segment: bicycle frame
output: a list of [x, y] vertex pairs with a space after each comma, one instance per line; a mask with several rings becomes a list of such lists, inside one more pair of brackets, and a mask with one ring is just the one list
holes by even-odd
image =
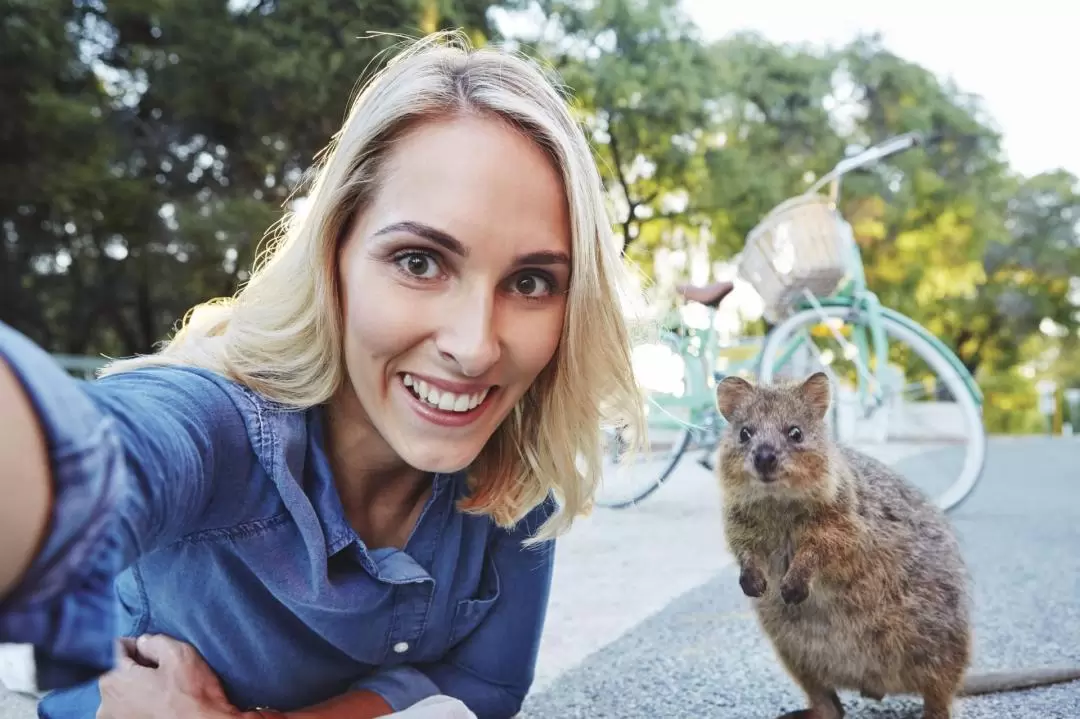
[[[888, 363], [890, 336], [893, 332], [922, 344], [922, 357], [933, 357], [935, 366], [952, 365], [950, 387], [966, 386], [970, 397], [957, 397], [977, 423], [983, 396], [974, 378], [953, 351], [944, 342], [910, 318], [882, 304], [876, 294], [869, 289], [862, 257], [851, 226], [836, 207], [842, 179], [847, 173], [926, 142], [918, 133], [907, 133], [889, 139], [839, 163], [809, 187], [805, 195], [816, 194], [828, 184], [828, 204], [839, 235], [844, 273], [841, 284], [826, 296], [817, 297], [809, 291], [778, 314], [786, 315], [765, 336], [727, 348], [718, 344], [714, 309], [708, 309], [709, 324], [701, 330], [689, 327], [677, 314], [675, 323], [665, 322], [660, 339], [680, 360], [684, 371], [682, 395], [649, 392], [647, 397], [648, 429], [678, 432], [670, 459], [651, 485], [632, 499], [607, 504], [618, 509], [639, 502], [663, 484], [688, 451], [704, 451], [697, 463], [713, 471], [716, 450], [728, 424], [716, 407], [715, 386], [727, 374], [742, 374], [744, 370], [761, 378], [782, 376], [801, 350], [808, 351], [807, 358], [817, 359], [832, 376], [832, 362], [817, 345], [819, 323], [840, 342], [844, 358], [855, 363], [854, 392], [868, 419], [886, 404], [892, 374]], [[960, 475], [966, 482], [952, 487], [942, 500], [950, 508], [970, 492], [975, 480], [970, 473]], [[980, 468], [986, 454], [976, 442], [965, 454], [964, 473], [971, 467]], [[722, 354], [754, 343], [758, 347], [743, 359], [735, 358], [725, 366], [718, 364]], [[845, 339], [834, 322], [848, 326]], [[833, 414], [835, 432], [840, 432], [838, 415]]]
[[[878, 404], [882, 401], [880, 374], [887, 363], [888, 343], [881, 320], [884, 315], [915, 328], [946, 356], [959, 371], [976, 401], [981, 404], [982, 395], [974, 379], [951, 350], [936, 337], [899, 313], [882, 306], [877, 296], [867, 285], [865, 269], [852, 227], [836, 208], [842, 180], [846, 174], [927, 142], [921, 133], [909, 132], [888, 139], [838, 163], [806, 190], [805, 194], [817, 193], [827, 185], [844, 246], [848, 277], [844, 284], [828, 297], [818, 298], [809, 295], [795, 306], [796, 311], [819, 307], [846, 306], [866, 316], [866, 324], [854, 327], [852, 341], [862, 361], [857, 379], [857, 393], [865, 401], [869, 393]], [[689, 428], [696, 430], [722, 428], [726, 423], [715, 410], [713, 395], [715, 384], [726, 372], [757, 368], [755, 360], [736, 364], [723, 374], [715, 370], [721, 349], [716, 342], [716, 332], [713, 320], [714, 310], [710, 310], [708, 326], [702, 331], [689, 330], [680, 320], [677, 325], [683, 334], [666, 329], [662, 341], [676, 345], [673, 349], [680, 356], [697, 360], [685, 362], [684, 392], [681, 397], [666, 396], [660, 401], [650, 397], [650, 414], [655, 411], [665, 414], [664, 418], [650, 417], [649, 426], [664, 429], [686, 429], [689, 423], [667, 413], [668, 409], [687, 408], [690, 412]], [[779, 356], [778, 365], [785, 366], [807, 342], [803, 337], [792, 338]]]
[[[811, 297], [797, 309], [806, 309], [815, 306], [833, 306], [848, 304], [869, 316], [874, 356], [877, 368], [884, 367], [887, 357], [887, 340], [881, 328], [880, 317], [884, 314], [911, 327], [928, 340], [957, 370], [977, 403], [982, 404], [982, 392], [968, 370], [954, 353], [937, 337], [901, 314], [882, 307], [876, 295], [867, 286], [864, 266], [851, 226], [836, 209], [836, 220], [840, 225], [847, 251], [847, 264], [850, 280], [830, 297], [817, 300]], [[836, 164], [834, 168], [813, 183], [805, 194], [817, 193], [824, 185], [829, 184], [829, 198], [835, 209], [838, 202], [841, 180], [846, 174], [917, 146], [925, 146], [938, 139], [913, 131], [892, 137]], [[861, 357], [867, 357], [868, 349], [864, 330], [860, 326], [855, 333], [855, 343]], [[859, 381], [860, 397], [867, 389], [864, 376], [860, 372]], [[785, 352], [783, 357], [790, 356]]]

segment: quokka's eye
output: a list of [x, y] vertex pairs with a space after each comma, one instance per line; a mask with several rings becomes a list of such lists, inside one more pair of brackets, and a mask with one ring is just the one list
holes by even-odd
[[749, 441], [753, 435], [753, 431], [750, 427], [744, 426], [740, 431], [739, 438], [741, 442], [745, 443]]
[[790, 440], [796, 443], [801, 442], [804, 438], [802, 430], [798, 426], [794, 426], [789, 428], [787, 433]]

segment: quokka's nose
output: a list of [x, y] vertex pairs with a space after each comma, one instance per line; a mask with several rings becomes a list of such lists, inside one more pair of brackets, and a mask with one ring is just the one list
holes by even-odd
[[777, 456], [775, 450], [771, 447], [766, 445], [756, 449], [753, 456], [753, 461], [755, 469], [761, 474], [766, 475], [774, 471], [777, 465]]

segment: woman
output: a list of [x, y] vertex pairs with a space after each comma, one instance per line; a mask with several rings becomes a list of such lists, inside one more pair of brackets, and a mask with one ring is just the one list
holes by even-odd
[[[67, 377], [25, 338], [0, 324], [0, 488], [10, 500], [1, 505], [0, 641], [35, 643], [39, 685], [58, 690], [42, 700], [40, 714], [51, 717], [140, 716], [154, 699], [178, 716], [235, 714], [266, 707], [300, 716], [379, 717], [443, 695], [459, 699], [479, 718], [514, 716], [532, 681], [552, 570], [552, 539], [589, 506], [601, 465], [598, 425], [607, 418], [639, 428], [641, 418], [620, 302], [623, 269], [586, 139], [546, 76], [521, 58], [432, 37], [398, 56], [364, 89], [319, 165], [306, 205], [233, 301], [196, 307], [181, 331], [157, 354], [113, 363], [100, 380], [82, 384]], [[112, 636], [157, 635], [128, 650], [102, 692], [97, 677], [112, 666]], [[133, 684], [151, 688], [150, 697], [123, 689]]]

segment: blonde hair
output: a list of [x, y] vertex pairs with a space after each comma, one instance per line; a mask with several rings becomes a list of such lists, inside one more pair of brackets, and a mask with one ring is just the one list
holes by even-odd
[[460, 33], [442, 31], [416, 42], [389, 61], [357, 95], [340, 130], [316, 159], [312, 186], [304, 210], [286, 217], [259, 258], [248, 282], [231, 299], [219, 298], [192, 308], [176, 334], [155, 353], [110, 363], [103, 375], [159, 364], [195, 365], [222, 374], [285, 406], [304, 409], [327, 401], [344, 381], [341, 314], [337, 291], [336, 260], [338, 240], [352, 217], [370, 203], [378, 187], [379, 169], [395, 139], [418, 122], [466, 112], [481, 112], [512, 123], [545, 150], [561, 173], [567, 196], [572, 236], [572, 275], [562, 340], [552, 361], [496, 433], [469, 470], [471, 490], [461, 509], [488, 515], [500, 526], [510, 527], [553, 494], [558, 508], [529, 541], [550, 538], [569, 528], [574, 517], [589, 511], [602, 473], [601, 424], [610, 423], [628, 428], [631, 436], [641, 437], [642, 403], [631, 366], [630, 331], [622, 309], [629, 278], [606, 209], [602, 183], [587, 141], [558, 88], [534, 62], [505, 50], [473, 49]]

